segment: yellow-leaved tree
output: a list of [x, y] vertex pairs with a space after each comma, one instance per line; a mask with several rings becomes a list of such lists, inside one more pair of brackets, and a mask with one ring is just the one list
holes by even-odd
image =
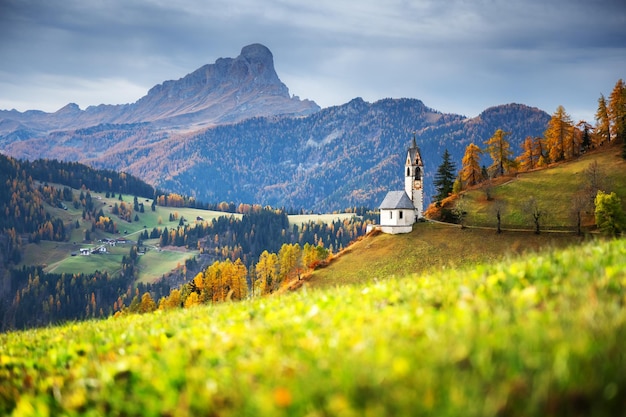
[[295, 278], [300, 278], [300, 274], [302, 273], [302, 251], [300, 245], [296, 243], [297, 244], [283, 244], [280, 249], [278, 254], [279, 268], [279, 278], [281, 282], [289, 281]]
[[530, 138], [532, 137], [527, 137], [524, 142], [522, 148], [522, 154], [517, 159], [520, 171], [526, 171], [541, 167], [547, 164], [544, 154], [544, 149], [545, 147], [543, 139], [540, 137]]
[[480, 163], [480, 156], [482, 152], [480, 148], [471, 142], [466, 148], [462, 161], [462, 167], [459, 174], [462, 182], [466, 187], [472, 186], [478, 184], [482, 178]]
[[610, 122], [609, 118], [607, 105], [605, 97], [601, 94], [600, 98], [598, 100], [598, 108], [595, 115], [596, 125], [594, 130], [593, 139], [593, 146], [596, 147], [600, 146], [606, 143], [610, 142], [611, 138], [610, 127]]
[[549, 150], [549, 157], [552, 162], [556, 162], [571, 158], [572, 141], [574, 140], [574, 126], [570, 116], [566, 112], [563, 106], [559, 105], [548, 123], [548, 127], [544, 133], [546, 144]]
[[277, 287], [278, 281], [278, 256], [274, 253], [270, 253], [266, 250], [260, 255], [259, 260], [255, 266], [256, 280], [254, 287], [257, 294], [262, 295], [271, 293]]
[[487, 146], [486, 150], [490, 155], [494, 163], [489, 168], [493, 176], [501, 176], [508, 172], [515, 163], [513, 159], [513, 154], [509, 143], [506, 139], [506, 136], [510, 135], [510, 132], [505, 132], [501, 129], [497, 129], [493, 136], [489, 140], [485, 142]]
[[611, 137], [616, 140], [625, 139], [626, 133], [626, 85], [622, 79], [619, 79], [613, 89], [609, 97], [608, 110], [608, 116], [610, 123]]

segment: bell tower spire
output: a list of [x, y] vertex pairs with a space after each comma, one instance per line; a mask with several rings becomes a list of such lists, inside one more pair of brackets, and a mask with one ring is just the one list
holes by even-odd
[[413, 203], [415, 210], [415, 215], [417, 219], [423, 216], [423, 203], [424, 199], [423, 184], [423, 173], [424, 169], [419, 149], [416, 142], [416, 135], [414, 131], [410, 149], [408, 149], [407, 156], [405, 163], [405, 191]]

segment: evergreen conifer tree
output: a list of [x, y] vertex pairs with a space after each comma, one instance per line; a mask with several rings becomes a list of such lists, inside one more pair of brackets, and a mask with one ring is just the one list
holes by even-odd
[[455, 164], [451, 159], [450, 155], [447, 149], [445, 149], [442, 158], [442, 162], [437, 170], [434, 181], [434, 185], [437, 192], [433, 200], [441, 201], [453, 192], [453, 188], [456, 176], [455, 174], [456, 168]]

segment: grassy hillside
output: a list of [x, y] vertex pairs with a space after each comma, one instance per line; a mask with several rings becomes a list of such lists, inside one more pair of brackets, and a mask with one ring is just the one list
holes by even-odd
[[569, 249], [492, 264], [488, 262], [471, 268], [452, 269], [317, 291], [304, 291], [243, 302], [117, 318], [0, 335], [0, 414], [31, 415], [101, 415], [156, 416], [218, 415], [222, 416], [295, 415], [326, 415], [547, 416], [572, 415], [621, 416], [626, 408], [626, 358], [622, 350], [626, 334], [626, 240], [616, 240], [602, 243], [592, 242]]
[[493, 200], [487, 201], [484, 186], [467, 192], [463, 194], [467, 205], [467, 224], [495, 227], [496, 221], [494, 210], [494, 205], [504, 203], [502, 222], [503, 226], [518, 228], [532, 228], [532, 223], [524, 209], [525, 202], [533, 196], [547, 215], [542, 223], [549, 227], [574, 229], [576, 224], [571, 214], [571, 208], [573, 204], [573, 197], [588, 181], [584, 172], [592, 163], [596, 162], [605, 179], [606, 192], [615, 191], [621, 199], [626, 210], [626, 161], [621, 156], [622, 144], [610, 145], [590, 152], [576, 160], [556, 165], [552, 167], [531, 172], [518, 174], [505, 180], [503, 184], [493, 187]]
[[[98, 230], [91, 234], [92, 242], [84, 243], [84, 228], [91, 228], [91, 222], [87, 222], [82, 219], [82, 208], [75, 209], [71, 204], [67, 204], [67, 210], [47, 205], [47, 209], [53, 217], [61, 218], [66, 224], [74, 224], [78, 220], [80, 227], [72, 230], [70, 242], [51, 242], [43, 241], [37, 244], [26, 244], [21, 265], [46, 265], [46, 272], [63, 273], [90, 273], [96, 270], [114, 273], [120, 269], [122, 256], [128, 256], [130, 247], [126, 245], [107, 247], [108, 251], [107, 255], [89, 256], [71, 256], [83, 247], [89, 248], [100, 245], [96, 241], [102, 238], [123, 237], [136, 241], [139, 235], [145, 228], [149, 232], [155, 227], [161, 228], [166, 227], [170, 228], [178, 226], [180, 220], [170, 221], [170, 214], [176, 214], [178, 220], [182, 217], [193, 224], [198, 216], [208, 221], [220, 216], [229, 215], [240, 218], [241, 214], [232, 214], [216, 211], [185, 208], [177, 208], [157, 206], [154, 212], [150, 209], [152, 199], [140, 199], [139, 202], [144, 204], [144, 213], [132, 213], [139, 215], [139, 221], [127, 222], [109, 213], [112, 207], [120, 202], [118, 194], [115, 198], [107, 198], [105, 193], [92, 192], [91, 195], [97, 210], [102, 208], [105, 215], [109, 215], [118, 225], [119, 234], [115, 235]], [[187, 251], [175, 250], [157, 251], [153, 247], [139, 261], [139, 280], [143, 282], [151, 282], [184, 263], [186, 259], [198, 252], [191, 248]], [[123, 202], [132, 206], [133, 196], [122, 195]], [[77, 196], [80, 191], [72, 190]]]
[[360, 240], [352, 245], [339, 257], [333, 260], [331, 267], [315, 270], [306, 281], [307, 286], [315, 288], [357, 283], [365, 283], [387, 278], [391, 276], [402, 276], [413, 273], [422, 273], [466, 266], [482, 262], [490, 262], [497, 261], [512, 255], [552, 248], [561, 248], [572, 244], [581, 242], [581, 238], [569, 233], [554, 233], [537, 235], [531, 232], [516, 232], [497, 234], [492, 230], [472, 229], [461, 229], [457, 226], [432, 223], [416, 223], [412, 233], [399, 235], [380, 234]]

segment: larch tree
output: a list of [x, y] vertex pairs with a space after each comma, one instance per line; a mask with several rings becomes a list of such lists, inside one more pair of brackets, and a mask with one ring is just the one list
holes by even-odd
[[259, 294], [263, 295], [273, 292], [274, 288], [277, 284], [278, 278], [278, 274], [277, 270], [278, 266], [278, 256], [274, 253], [269, 253], [266, 249], [260, 256], [255, 268], [256, 276], [256, 286], [259, 290]]
[[[542, 151], [541, 142], [536, 142], [537, 138], [533, 139], [532, 137], [527, 137], [524, 141], [522, 148], [522, 153], [517, 159], [518, 164], [521, 171], [528, 171], [539, 167], [540, 158], [542, 158]], [[542, 138], [538, 138], [540, 140]]]
[[482, 179], [480, 163], [480, 156], [482, 152], [480, 148], [471, 142], [466, 148], [462, 161], [462, 167], [460, 173], [460, 177], [465, 186], [472, 186], [478, 184]]
[[619, 79], [616, 84], [609, 97], [608, 111], [608, 115], [610, 123], [611, 136], [616, 140], [622, 140], [624, 144], [623, 156], [626, 158], [626, 85], [622, 79]]
[[280, 249], [278, 254], [279, 272], [279, 278], [281, 282], [288, 281], [296, 277], [297, 276], [299, 278], [302, 271], [302, 251], [300, 245], [296, 243], [297, 244], [283, 244]]
[[485, 142], [487, 146], [486, 150], [490, 155], [494, 163], [488, 168], [497, 176], [502, 176], [507, 172], [514, 163], [513, 156], [513, 152], [511, 151], [509, 142], [506, 140], [506, 136], [510, 135], [510, 132], [505, 132], [501, 129], [497, 129], [493, 136], [489, 140]]
[[248, 273], [247, 269], [239, 257], [232, 265], [233, 271], [233, 280], [231, 284], [231, 288], [233, 292], [231, 299], [236, 300], [242, 300], [246, 298], [248, 293], [248, 290], [246, 278]]
[[454, 182], [456, 177], [455, 173], [456, 169], [455, 163], [451, 159], [451, 157], [447, 149], [445, 149], [442, 158], [442, 162], [436, 172], [433, 184], [437, 192], [433, 199], [436, 201], [441, 201], [450, 195], [453, 191]]
[[560, 161], [564, 160], [569, 153], [571, 148], [570, 144], [573, 139], [573, 133], [574, 127], [571, 118], [566, 112], [563, 106], [559, 105], [548, 123], [548, 126], [544, 134], [546, 140], [546, 144], [549, 150], [549, 157], [552, 162]]
[[152, 298], [149, 292], [147, 292], [142, 295], [141, 301], [139, 307], [139, 312], [142, 313], [147, 313], [156, 310], [156, 304]]
[[609, 118], [607, 105], [605, 97], [601, 94], [600, 98], [598, 100], [598, 108], [595, 115], [596, 125], [594, 131], [594, 138], [593, 143], [594, 147], [597, 147], [609, 142], [610, 142], [611, 138], [610, 127], [610, 122]]

